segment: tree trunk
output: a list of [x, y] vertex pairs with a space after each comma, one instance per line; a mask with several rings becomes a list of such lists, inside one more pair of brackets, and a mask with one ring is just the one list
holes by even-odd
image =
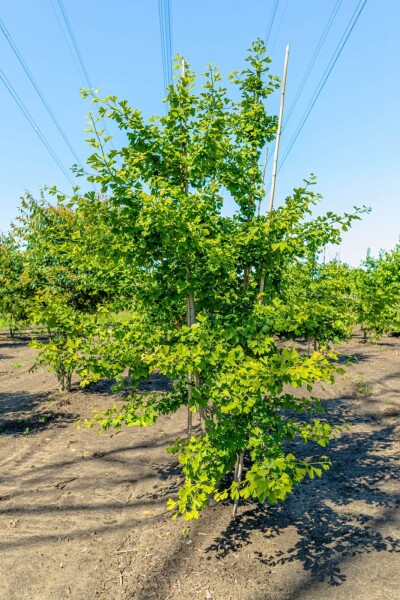
[[[193, 419], [193, 413], [191, 412], [192, 398], [192, 390], [194, 382], [194, 378], [192, 373], [188, 373], [188, 386], [187, 399], [188, 403], [187, 436], [188, 443], [192, 435]], [[195, 320], [195, 309], [194, 298], [192, 293], [190, 293], [187, 298], [187, 326], [190, 327], [194, 324]]]
[[259, 292], [257, 300], [258, 300], [258, 303], [262, 303], [263, 299], [263, 294], [265, 286], [265, 275], [263, 271], [261, 278], [260, 279], [259, 288]]
[[[242, 452], [237, 458], [235, 466], [234, 482], [240, 483], [242, 478], [243, 464], [244, 457], [244, 453]], [[233, 509], [232, 513], [232, 517], [236, 519], [237, 515], [239, 500], [237, 497], [234, 501]]]

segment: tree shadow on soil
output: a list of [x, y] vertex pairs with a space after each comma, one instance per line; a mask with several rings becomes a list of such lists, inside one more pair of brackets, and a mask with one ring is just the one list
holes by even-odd
[[115, 379], [101, 379], [96, 382], [92, 382], [82, 388], [78, 383], [74, 385], [71, 391], [72, 393], [77, 392], [86, 394], [90, 394], [111, 395], [113, 392], [113, 388], [116, 383]]
[[[170, 391], [172, 387], [171, 381], [165, 376], [157, 372], [154, 372], [146, 379], [139, 382], [137, 386], [136, 391], [140, 393], [161, 392]], [[99, 381], [88, 384], [85, 388], [79, 388], [79, 385], [75, 386], [76, 390], [82, 391], [85, 393], [112, 394], [114, 390], [114, 387], [117, 383], [115, 379], [100, 379]], [[129, 384], [129, 378], [125, 382], [121, 392], [121, 398], [130, 391]]]
[[[267, 567], [267, 572], [278, 565], [299, 561], [313, 582], [324, 581], [332, 585], [339, 585], [346, 580], [346, 575], [341, 572], [340, 563], [350, 557], [369, 552], [400, 552], [400, 539], [381, 533], [380, 529], [391, 522], [400, 503], [400, 495], [384, 489], [399, 480], [400, 472], [399, 461], [392, 455], [385, 455], [384, 451], [393, 449], [392, 444], [394, 425], [384, 423], [373, 432], [359, 433], [346, 433], [330, 447], [329, 454], [333, 468], [320, 479], [302, 483], [285, 502], [275, 506], [256, 506], [251, 503], [245, 503], [243, 513], [223, 531], [207, 549], [209, 553], [221, 559], [251, 543], [254, 531], [267, 531], [265, 552], [260, 552], [256, 558]], [[287, 549], [272, 550], [267, 540], [277, 539], [289, 526], [297, 529], [298, 541]], [[329, 414], [327, 420], [347, 412], [349, 398], [329, 402]], [[352, 419], [353, 424], [370, 423], [369, 416], [359, 415]], [[293, 445], [289, 445], [288, 451], [294, 451]], [[299, 448], [296, 453], [299, 457]]]
[[[22, 346], [26, 347], [28, 342], [30, 341], [30, 337], [29, 339], [21, 338], [18, 339], [14, 338], [0, 338], [0, 349], [5, 349], [22, 347]], [[9, 358], [8, 354], [6, 358]]]
[[53, 399], [51, 393], [40, 393], [34, 394], [26, 392], [21, 392], [13, 393], [8, 392], [4, 393], [0, 393], [0, 435], [30, 434], [56, 426], [63, 427], [72, 422], [76, 421], [78, 415], [71, 412], [60, 410], [61, 402], [55, 402], [50, 406], [49, 401]]
[[0, 349], [12, 348], [25, 346], [26, 348], [32, 339], [37, 339], [41, 341], [47, 341], [48, 337], [40, 333], [39, 333], [33, 331], [29, 334], [22, 334], [12, 337], [8, 334], [0, 333]]
[[339, 354], [337, 360], [333, 362], [335, 362], [342, 365], [342, 364], [346, 364], [350, 365], [360, 363], [366, 361], [371, 360], [371, 358], [368, 354], [360, 352], [349, 354], [341, 353]]

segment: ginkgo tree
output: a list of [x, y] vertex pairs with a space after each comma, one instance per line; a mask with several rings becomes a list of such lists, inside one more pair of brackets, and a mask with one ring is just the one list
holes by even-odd
[[28, 305], [33, 291], [29, 283], [24, 277], [24, 253], [20, 246], [18, 239], [13, 234], [12, 229], [9, 233], [0, 235], [0, 316], [7, 324], [11, 338], [15, 336], [17, 329], [28, 322]]
[[398, 244], [391, 252], [380, 252], [379, 258], [374, 258], [369, 251], [360, 268], [354, 270], [354, 277], [358, 299], [358, 320], [364, 335], [364, 341], [366, 342], [369, 334], [376, 338], [386, 333], [400, 328], [400, 247]]
[[100, 323], [106, 322], [110, 310], [123, 308], [123, 298], [129, 291], [128, 279], [123, 277], [117, 260], [105, 265], [105, 257], [95, 260], [99, 255], [95, 250], [99, 239], [106, 245], [113, 232], [101, 226], [106, 200], [96, 196], [86, 199], [92, 209], [86, 213], [82, 211], [78, 213], [64, 204], [52, 205], [42, 196], [37, 200], [27, 193], [21, 204], [19, 215], [13, 230], [23, 260], [18, 282], [31, 290], [30, 299], [26, 312], [29, 322], [40, 326], [46, 337], [35, 337], [31, 344], [37, 351], [34, 368], [45, 365], [56, 374], [61, 392], [70, 390], [73, 372], [81, 368], [87, 347], [92, 347]]
[[[195, 520], [211, 499], [231, 498], [237, 507], [238, 498], [252, 498], [273, 503], [284, 499], [302, 479], [321, 475], [331, 464], [326, 456], [307, 461], [287, 451], [287, 441], [313, 442], [325, 448], [333, 429], [318, 416], [322, 405], [311, 394], [315, 382], [333, 383], [337, 368], [331, 358], [314, 351], [310, 356], [288, 344], [277, 343], [278, 321], [290, 332], [299, 316], [299, 307], [292, 311], [281, 297], [283, 274], [321, 251], [327, 243], [338, 243], [360, 210], [341, 216], [331, 213], [313, 219], [312, 208], [321, 198], [314, 192], [312, 179], [294, 190], [293, 195], [269, 215], [257, 210], [263, 198], [262, 156], [266, 144], [274, 139], [278, 119], [266, 111], [266, 100], [280, 86], [277, 78], [269, 74], [269, 60], [263, 42], [255, 41], [248, 55], [246, 68], [229, 76], [230, 95], [217, 68], [209, 66], [199, 87], [187, 62], [177, 57], [175, 83], [168, 88], [166, 115], [145, 120], [141, 112], [113, 95], [103, 99], [91, 91], [84, 92], [98, 112], [89, 116], [90, 143], [94, 150], [88, 161], [93, 173], [87, 178], [108, 198], [103, 220], [115, 233], [108, 244], [99, 244], [96, 251], [107, 265], [113, 255], [127, 265], [133, 281], [130, 319], [121, 327], [108, 327], [97, 335], [98, 342], [84, 359], [85, 378], [96, 377], [118, 364], [121, 379], [128, 368], [130, 389], [124, 402], [96, 415], [85, 425], [102, 428], [152, 425], [160, 415], [176, 412], [182, 405], [188, 409], [187, 435], [176, 440], [169, 450], [177, 453], [185, 477], [177, 497], [167, 503], [175, 515]], [[156, 369], [171, 379], [171, 392], [139, 394], [134, 391], [140, 378]], [[99, 123], [110, 118], [126, 136], [126, 143], [119, 149], [109, 149], [109, 138]], [[79, 214], [89, 210], [91, 194], [81, 195], [77, 190], [70, 199], [55, 191], [60, 200]], [[228, 195], [237, 208], [231, 217], [224, 212], [224, 200]]]
[[[351, 337], [358, 318], [358, 299], [352, 267], [337, 260], [333, 260], [327, 263], [320, 263], [314, 255], [299, 264], [288, 268], [283, 275], [279, 299], [275, 301], [276, 305], [281, 306], [280, 316], [276, 326], [277, 333], [281, 337], [303, 338], [312, 342], [315, 348], [326, 347], [330, 344], [343, 342]], [[285, 307], [289, 314], [284, 314]]]

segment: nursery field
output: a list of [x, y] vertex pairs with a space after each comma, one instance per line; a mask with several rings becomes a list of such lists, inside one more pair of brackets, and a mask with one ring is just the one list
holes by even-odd
[[[241, 500], [237, 520], [231, 521], [231, 504], [213, 504], [183, 533], [185, 522], [172, 520], [165, 507], [167, 499], [175, 494], [181, 477], [176, 457], [165, 453], [166, 447], [179, 435], [184, 435], [187, 417], [183, 407], [173, 414], [162, 416], [154, 427], [111, 429], [99, 437], [96, 430], [76, 429], [76, 420], [90, 416], [94, 408], [106, 409], [114, 402], [109, 381], [102, 380], [82, 390], [74, 383], [70, 393], [59, 393], [55, 376], [41, 369], [30, 373], [35, 352], [21, 336], [11, 340], [3, 332], [0, 342], [0, 600], [75, 600], [154, 599], [276, 600], [397, 599], [400, 587], [399, 487], [400, 339], [385, 336], [379, 342], [363, 344], [358, 336], [338, 348], [347, 374], [339, 376], [335, 385], [321, 391], [329, 419], [336, 423], [342, 419], [351, 424], [327, 450], [333, 466], [322, 478], [304, 480], [284, 503], [271, 506]], [[139, 386], [144, 395], [150, 390], [163, 392], [169, 385], [168, 379], [156, 374]], [[314, 450], [302, 445], [297, 454], [308, 459]]]
[[[400, 331], [400, 243], [374, 257], [369, 250], [359, 267], [326, 257], [326, 249], [339, 248], [347, 231], [371, 210], [357, 205], [339, 214], [318, 206], [322, 199], [312, 173], [284, 199], [273, 199], [276, 173], [272, 175], [270, 201], [265, 173], [270, 145], [276, 139], [275, 168], [282, 118], [268, 112], [269, 97], [280, 88], [279, 78], [271, 73], [265, 41], [257, 38], [246, 53], [245, 66], [224, 78], [211, 62], [198, 78], [184, 57], [175, 57], [176, 79], [167, 89], [165, 116], [146, 117], [126, 100], [83, 89], [82, 94], [89, 105], [87, 169], [72, 168], [81, 183], [66, 191], [47, 185], [36, 198], [27, 192], [21, 199], [15, 222], [0, 237], [0, 317], [5, 328], [0, 337], [0, 544], [0, 600], [222, 599], [242, 600], [396, 600], [400, 586], [400, 539], [396, 525], [399, 484], [399, 410], [400, 340], [388, 334]], [[117, 128], [122, 137], [114, 149], [104, 119]], [[27, 327], [33, 339], [22, 336]]]

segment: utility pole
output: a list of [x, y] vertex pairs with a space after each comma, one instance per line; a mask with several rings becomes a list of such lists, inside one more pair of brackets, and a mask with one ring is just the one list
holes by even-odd
[[289, 57], [290, 50], [290, 46], [286, 45], [286, 50], [282, 83], [280, 107], [278, 125], [275, 148], [274, 157], [271, 188], [270, 199], [269, 212], [271, 212], [273, 208], [275, 189], [277, 169], [278, 160], [279, 148], [282, 126], [283, 114], [285, 95], [287, 72]]
[[261, 208], [261, 204], [263, 199], [265, 195], [265, 178], [266, 168], [268, 160], [269, 149], [267, 145], [265, 156], [263, 168], [262, 177], [262, 195], [260, 198], [258, 205], [258, 209], [257, 216], [260, 216]]

